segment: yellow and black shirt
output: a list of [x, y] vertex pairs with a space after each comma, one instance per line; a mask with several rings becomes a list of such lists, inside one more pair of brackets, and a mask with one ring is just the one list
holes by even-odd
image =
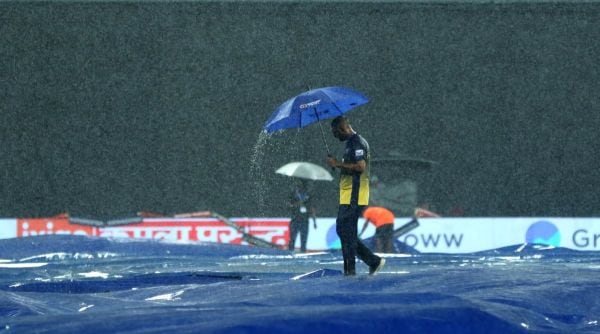
[[342, 162], [347, 163], [355, 163], [361, 160], [366, 160], [366, 168], [362, 173], [358, 172], [349, 172], [342, 170], [340, 177], [340, 205], [356, 205], [364, 206], [368, 205], [369, 199], [369, 187], [370, 153], [369, 146], [366, 140], [361, 136], [355, 133], [347, 141], [345, 151]]

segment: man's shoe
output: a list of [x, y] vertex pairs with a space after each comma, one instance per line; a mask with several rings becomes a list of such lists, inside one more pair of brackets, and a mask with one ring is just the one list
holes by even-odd
[[373, 267], [370, 267], [369, 270], [369, 275], [374, 275], [377, 273], [383, 268], [385, 264], [385, 260], [384, 258], [380, 258], [380, 261], [378, 265]]

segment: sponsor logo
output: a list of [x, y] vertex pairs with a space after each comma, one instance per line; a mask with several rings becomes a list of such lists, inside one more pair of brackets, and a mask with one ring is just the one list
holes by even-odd
[[[426, 233], [415, 234], [411, 233], [401, 237], [398, 240], [410, 247], [420, 250], [427, 250], [425, 249], [433, 250], [437, 249], [442, 250], [454, 248], [455, 249], [460, 249], [463, 242], [464, 234]], [[328, 228], [326, 235], [326, 243], [328, 249], [341, 249], [341, 242], [336, 231], [336, 225], [334, 224]]]
[[91, 236], [95, 235], [95, 227], [71, 224], [70, 224], [68, 219], [19, 219], [17, 225], [17, 236], [20, 237], [35, 236], [59, 234], [63, 234], [84, 235]]
[[357, 149], [359, 150], [355, 150], [355, 155], [356, 157], [360, 157], [364, 156], [364, 150], [362, 149]]
[[600, 247], [600, 234], [596, 233], [593, 233], [586, 229], [578, 229], [573, 233], [572, 237], [572, 241], [575, 246], [579, 248], [587, 248], [591, 247], [595, 249]]
[[543, 220], [534, 223], [530, 225], [526, 233], [526, 242], [530, 244], [541, 244], [551, 246], [560, 246], [561, 238], [560, 232], [556, 226], [552, 223], [548, 221]]
[[336, 228], [336, 224], [332, 224], [334, 225], [331, 225], [327, 232], [326, 236], [326, 240], [327, 246], [330, 249], [341, 249], [341, 242], [338, 235], [337, 234]]
[[322, 101], [320, 99], [312, 102], [301, 104], [299, 106], [300, 109], [304, 109], [317, 105]]
[[417, 249], [455, 248], [458, 249], [460, 248], [463, 241], [463, 234], [458, 235], [441, 233], [435, 234], [409, 234], [401, 238], [401, 241], [410, 247]]

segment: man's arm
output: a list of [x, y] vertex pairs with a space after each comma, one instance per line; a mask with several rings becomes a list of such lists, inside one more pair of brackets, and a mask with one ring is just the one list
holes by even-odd
[[362, 173], [366, 168], [366, 161], [364, 160], [360, 160], [354, 163], [347, 163], [341, 162], [336, 159], [332, 157], [328, 157], [327, 160], [327, 164], [332, 167], [337, 168], [339, 168], [348, 172], [357, 172]]

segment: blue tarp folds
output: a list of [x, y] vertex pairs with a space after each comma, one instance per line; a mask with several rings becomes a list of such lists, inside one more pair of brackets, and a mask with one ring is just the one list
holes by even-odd
[[367, 276], [367, 266], [359, 262], [357, 277], [345, 277], [340, 273], [342, 258], [339, 252], [300, 254], [266, 248], [217, 244], [176, 245], [149, 241], [121, 241], [73, 236], [44, 236], [0, 240], [0, 331], [19, 333], [61, 333], [72, 332], [101, 333], [332, 333], [344, 331], [363, 333], [596, 333], [600, 330], [600, 292], [598, 278], [600, 254], [528, 245], [522, 245], [474, 254], [386, 254], [387, 265], [378, 276]]

